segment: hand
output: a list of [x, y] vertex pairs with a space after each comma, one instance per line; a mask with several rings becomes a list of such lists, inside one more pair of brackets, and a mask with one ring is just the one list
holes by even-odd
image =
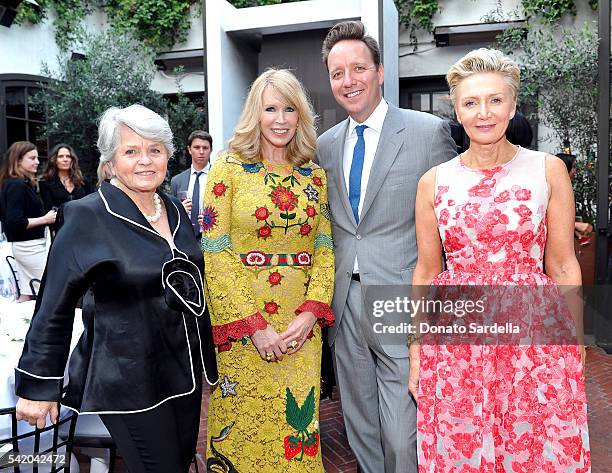
[[45, 223], [46, 225], [50, 225], [55, 223], [57, 212], [56, 210], [51, 210], [44, 215]]
[[187, 213], [188, 214], [190, 214], [192, 209], [192, 201], [190, 198], [186, 198], [181, 202]]
[[418, 402], [419, 375], [420, 363], [420, 345], [417, 343], [412, 343], [409, 348], [410, 358], [409, 376], [408, 383], [408, 388], [414, 399]]
[[[280, 335], [283, 339], [286, 345], [290, 347], [289, 354], [293, 354], [301, 349], [317, 320], [316, 316], [311, 312], [303, 312], [290, 322], [286, 330]], [[295, 344], [293, 348], [291, 348], [291, 343]]]
[[583, 372], [584, 376], [586, 372], [586, 346], [584, 345], [579, 345], [579, 350], [581, 361]]
[[[255, 346], [259, 353], [261, 358], [265, 361], [278, 361], [282, 360], [283, 356], [287, 351], [287, 347], [281, 336], [276, 332], [272, 326], [268, 325], [265, 329], [258, 330], [251, 336], [251, 340]], [[267, 355], [272, 354], [271, 360]]]
[[40, 429], [44, 428], [46, 424], [46, 418], [48, 414], [53, 425], [57, 422], [58, 414], [58, 409], [56, 401], [36, 401], [20, 398], [17, 403], [16, 408], [16, 416], [17, 420], [22, 420], [27, 421], [30, 425], [35, 426]]

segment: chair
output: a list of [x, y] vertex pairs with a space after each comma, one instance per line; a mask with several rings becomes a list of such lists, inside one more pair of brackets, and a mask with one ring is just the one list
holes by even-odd
[[[56, 424], [52, 424], [42, 429], [35, 429], [24, 434], [19, 434], [15, 407], [0, 409], [0, 416], [11, 416], [11, 437], [0, 439], [0, 448], [8, 444], [12, 445], [12, 450], [0, 457], [0, 472], [11, 472], [18, 473], [25, 468], [17, 463], [8, 463], [7, 453], [30, 455], [42, 455], [47, 457], [48, 461], [32, 464], [32, 473], [38, 473], [41, 464], [49, 465], [52, 473], [61, 472], [70, 473], [70, 462], [73, 448], [72, 439], [76, 423], [77, 415], [71, 411], [67, 416], [59, 419]], [[59, 438], [59, 429], [65, 426], [69, 435], [64, 439]], [[46, 439], [51, 436], [51, 447], [44, 448], [44, 440], [41, 446], [41, 437]], [[33, 447], [29, 448], [33, 441]]]
[[[72, 442], [73, 447], [90, 448], [97, 448], [108, 449], [110, 454], [109, 463], [109, 473], [113, 473], [116, 456], [116, 445], [105, 426], [98, 415], [88, 415], [79, 415], [76, 423], [76, 427], [73, 435]], [[62, 438], [69, 438], [70, 434], [69, 426], [60, 426], [59, 435]]]
[[6, 256], [6, 261], [9, 267], [14, 278], [17, 292], [16, 297], [18, 300], [21, 295], [18, 273], [17, 272], [13, 265], [15, 263], [11, 263], [11, 260], [15, 261], [14, 257], [10, 255]]

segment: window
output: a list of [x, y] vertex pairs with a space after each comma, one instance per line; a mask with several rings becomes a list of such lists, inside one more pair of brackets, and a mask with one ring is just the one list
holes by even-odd
[[400, 86], [400, 107], [431, 113], [442, 118], [454, 121], [455, 117], [454, 109], [452, 105], [447, 85], [443, 77], [425, 77], [427, 78], [409, 79], [402, 79]]
[[33, 99], [37, 92], [41, 90], [41, 78], [33, 76], [5, 75], [0, 75], [0, 152], [4, 153], [13, 142], [26, 140], [33, 142], [37, 146], [39, 153], [42, 157], [46, 156], [48, 151], [48, 144], [42, 133], [42, 128], [46, 121], [44, 114], [34, 106]]

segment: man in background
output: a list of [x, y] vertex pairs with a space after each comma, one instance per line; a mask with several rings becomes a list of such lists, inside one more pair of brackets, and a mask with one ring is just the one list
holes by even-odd
[[191, 167], [171, 178], [171, 194], [180, 199], [191, 220], [195, 235], [199, 238], [201, 235], [201, 228], [198, 222], [198, 216], [202, 209], [203, 196], [206, 186], [206, 181], [210, 166], [210, 157], [212, 150], [212, 137], [208, 132], [201, 130], [196, 130], [191, 133], [188, 139], [187, 151], [191, 157]]

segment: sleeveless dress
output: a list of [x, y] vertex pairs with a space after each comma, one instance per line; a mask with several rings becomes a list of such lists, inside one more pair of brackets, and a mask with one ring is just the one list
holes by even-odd
[[[590, 472], [590, 458], [584, 378], [578, 346], [571, 344], [426, 344], [421, 344], [420, 380], [417, 421], [419, 472]], [[548, 194], [545, 170], [546, 154], [520, 148], [510, 162], [492, 169], [474, 170], [465, 166], [459, 156], [437, 168], [434, 206], [448, 269], [436, 277], [432, 283], [436, 286], [482, 286], [484, 291], [509, 290], [527, 286], [537, 286], [559, 294], [554, 282], [543, 273], [543, 258], [547, 234], [546, 217]], [[552, 312], [558, 323], [573, 325], [568, 309]], [[545, 325], [541, 324], [536, 329], [545, 332]], [[510, 317], [522, 317], [516, 311]]]

